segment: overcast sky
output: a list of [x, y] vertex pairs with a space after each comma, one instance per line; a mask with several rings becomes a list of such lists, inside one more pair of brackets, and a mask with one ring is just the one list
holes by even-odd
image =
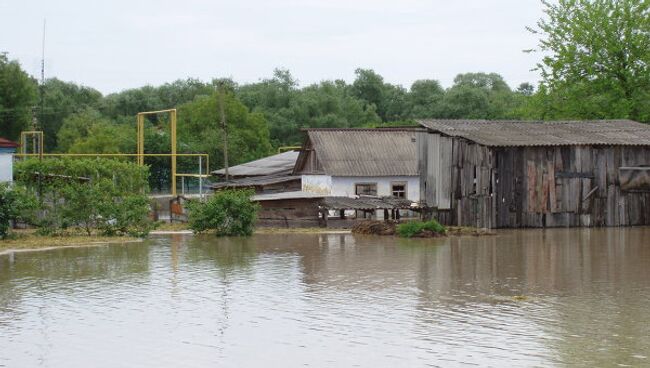
[[342, 79], [353, 81], [356, 67], [373, 68], [389, 82], [408, 87], [416, 79], [437, 79], [448, 87], [456, 74], [464, 72], [498, 72], [514, 87], [522, 82], [537, 82], [538, 73], [531, 71], [539, 57], [521, 51], [534, 47], [538, 41], [524, 27], [534, 25], [542, 14], [540, 0], [218, 0], [113, 0], [105, 1], [83, 0], [0, 0], [0, 49], [21, 62], [24, 69], [35, 75], [39, 75], [43, 18], [47, 19], [46, 42], [46, 76], [91, 86], [106, 94], [147, 84], [157, 85], [177, 79], [191, 77], [207, 80], [217, 77], [230, 77], [239, 82], [253, 82], [270, 76], [275, 67], [288, 68], [303, 86], [326, 79]]

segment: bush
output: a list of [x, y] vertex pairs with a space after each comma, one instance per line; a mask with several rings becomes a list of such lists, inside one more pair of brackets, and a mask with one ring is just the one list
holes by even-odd
[[189, 219], [189, 228], [198, 233], [210, 230], [214, 230], [217, 236], [248, 236], [253, 233], [255, 220], [259, 205], [251, 201], [252, 191], [242, 190], [228, 190], [217, 192], [206, 202], [193, 201], [188, 203]]
[[435, 220], [431, 220], [426, 222], [418, 221], [411, 221], [403, 223], [398, 225], [396, 231], [399, 236], [409, 238], [420, 234], [424, 231], [429, 231], [433, 233], [442, 234], [446, 233], [446, 228]]
[[148, 185], [148, 168], [139, 166], [133, 163], [108, 159], [50, 159], [46, 160], [27, 160], [16, 163], [15, 176], [19, 182], [40, 194], [40, 215], [35, 222], [41, 233], [53, 233], [74, 226], [84, 229], [89, 236], [96, 229], [107, 235], [125, 234], [143, 236], [151, 230], [152, 224], [148, 218], [149, 202], [147, 195]]
[[11, 185], [7, 183], [0, 183], [0, 238], [5, 239], [9, 233], [12, 221], [21, 221], [29, 223], [33, 221], [38, 204], [36, 197], [21, 186]]

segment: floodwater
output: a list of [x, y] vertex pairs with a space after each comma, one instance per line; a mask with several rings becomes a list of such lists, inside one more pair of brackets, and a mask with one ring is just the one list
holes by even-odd
[[585, 367], [650, 366], [650, 228], [501, 231], [497, 236], [418, 240], [332, 234], [258, 235], [248, 239], [221, 239], [211, 236], [160, 236], [139, 244], [64, 249], [0, 257], [0, 367], [429, 367], [491, 366], [498, 367], [560, 366]]

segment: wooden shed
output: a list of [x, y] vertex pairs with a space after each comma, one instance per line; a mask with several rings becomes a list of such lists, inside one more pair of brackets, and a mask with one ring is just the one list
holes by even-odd
[[444, 224], [492, 228], [606, 226], [650, 225], [650, 125], [627, 120], [575, 121], [552, 121], [423, 120], [419, 123], [428, 130], [418, 134], [418, 158], [421, 199]]

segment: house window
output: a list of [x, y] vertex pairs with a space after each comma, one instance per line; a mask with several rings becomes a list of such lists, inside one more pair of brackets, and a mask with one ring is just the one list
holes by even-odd
[[362, 183], [358, 184], [355, 184], [355, 193], [356, 195], [360, 195], [377, 196], [377, 184], [375, 183]]
[[393, 197], [398, 198], [406, 198], [406, 183], [400, 182], [398, 183], [392, 183], [391, 186], [391, 192]]

